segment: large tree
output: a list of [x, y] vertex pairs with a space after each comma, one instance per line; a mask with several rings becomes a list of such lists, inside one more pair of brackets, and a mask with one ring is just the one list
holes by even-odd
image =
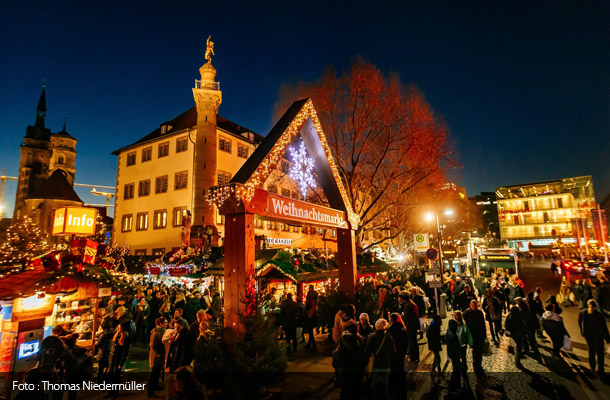
[[[378, 244], [401, 235], [412, 226], [412, 210], [434, 196], [435, 189], [444, 182], [447, 169], [456, 165], [449, 145], [447, 128], [415, 85], [404, 85], [397, 74], [385, 76], [370, 62], [357, 58], [349, 70], [339, 75], [332, 69], [328, 69], [316, 82], [301, 82], [283, 85], [280, 89], [275, 113], [278, 117], [293, 101], [307, 97], [312, 98], [326, 136], [335, 156], [341, 176], [355, 211], [361, 217], [361, 223], [357, 230], [357, 237], [360, 241], [365, 237], [369, 237], [368, 247]], [[366, 233], [380, 230], [386, 233], [373, 239]]]

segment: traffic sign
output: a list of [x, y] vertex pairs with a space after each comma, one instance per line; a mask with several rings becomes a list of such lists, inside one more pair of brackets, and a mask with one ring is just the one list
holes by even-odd
[[457, 255], [457, 249], [453, 246], [449, 246], [443, 249], [443, 257], [447, 259], [455, 259]]
[[433, 248], [431, 248], [426, 251], [426, 255], [428, 259], [433, 260], [437, 258], [438, 254], [437, 250]]
[[425, 272], [429, 275], [440, 275], [440, 269], [438, 268], [431, 268]]
[[555, 229], [552, 229], [551, 231], [551, 235], [554, 236], [556, 236], [557, 233]]

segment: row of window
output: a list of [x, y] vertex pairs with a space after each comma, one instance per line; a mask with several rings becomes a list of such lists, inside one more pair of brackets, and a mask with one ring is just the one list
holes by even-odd
[[[174, 186], [174, 190], [179, 190], [187, 188], [188, 182], [188, 171], [183, 171], [175, 173]], [[167, 193], [168, 189], [168, 175], [155, 178], [155, 193], [158, 194]], [[151, 189], [151, 180], [147, 179], [138, 182], [138, 196], [142, 197], [150, 195]], [[123, 199], [125, 200], [134, 198], [135, 194], [135, 183], [124, 184], [124, 190]]]
[[[163, 229], [167, 227], [167, 221], [168, 217], [166, 208], [162, 210], [155, 210], [153, 213], [153, 229]], [[149, 213], [147, 212], [136, 213], [135, 222], [135, 231], [144, 231], [149, 229]], [[177, 207], [173, 209], [172, 216], [172, 223], [173, 227], [178, 227], [182, 225], [183, 219], [187, 212], [187, 207]], [[121, 227], [121, 232], [131, 232], [134, 227], [134, 218], [133, 214], [127, 214], [122, 216]]]
[[[184, 152], [188, 150], [188, 138], [186, 137], [176, 138], [176, 153]], [[232, 143], [231, 139], [220, 137], [219, 140], [219, 149], [225, 152], [232, 153]], [[157, 144], [158, 158], [161, 158], [169, 155], [169, 141]], [[146, 162], [152, 160], [153, 147], [149, 145], [149, 147], [142, 149], [141, 162]], [[249, 155], [249, 151], [248, 146], [237, 143], [237, 153], [238, 157], [245, 158], [247, 159]], [[137, 155], [137, 151], [134, 151], [127, 154], [126, 166], [131, 166], [136, 164]]]
[[[225, 152], [232, 153], [232, 143], [231, 139], [228, 139], [223, 137], [219, 137], [218, 146], [219, 150], [221, 150]], [[244, 158], [248, 158], [249, 152], [248, 146], [238, 143], [237, 146], [237, 153], [238, 157]]]
[[[290, 197], [297, 200], [304, 200], [303, 196], [298, 192], [283, 188], [280, 188], [281, 194], [281, 195], [286, 197]], [[269, 193], [278, 194], [278, 187], [275, 185], [267, 185], [267, 190]]]
[[[181, 137], [176, 139], [176, 153], [184, 152], [184, 151], [188, 150], [188, 137]], [[169, 146], [170, 144], [168, 140], [167, 142], [159, 143], [157, 146], [157, 150], [158, 158], [165, 157], [169, 155]], [[149, 147], [142, 149], [141, 162], [146, 162], [152, 160], [153, 147], [149, 145]], [[127, 159], [126, 166], [136, 165], [137, 151], [134, 151], [127, 154]]]

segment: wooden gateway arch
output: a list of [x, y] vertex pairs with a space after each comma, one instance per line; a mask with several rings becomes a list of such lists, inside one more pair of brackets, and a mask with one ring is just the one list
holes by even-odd
[[[339, 278], [339, 289], [348, 296], [355, 295], [356, 275], [355, 232], [359, 222], [359, 216], [353, 212], [352, 205], [340, 178], [337, 167], [311, 100], [304, 99], [293, 103], [290, 107], [228, 184], [212, 187], [208, 192], [208, 201], [219, 207], [219, 213], [225, 216], [224, 263], [225, 292], [224, 301], [224, 326], [243, 332], [239, 317], [253, 312], [256, 306], [255, 275], [255, 231], [254, 218], [256, 214], [269, 218], [291, 223], [303, 223], [337, 229], [337, 238]], [[320, 184], [331, 208], [267, 192], [264, 188], [264, 183], [281, 161], [284, 154], [299, 132], [309, 156], [314, 160], [314, 168]]]

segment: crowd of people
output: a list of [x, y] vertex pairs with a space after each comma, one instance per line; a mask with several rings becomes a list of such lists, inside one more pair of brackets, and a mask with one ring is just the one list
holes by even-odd
[[[281, 294], [274, 288], [259, 291], [259, 305], [266, 318], [271, 318], [277, 328], [278, 340], [285, 340], [287, 354], [295, 352], [301, 342], [312, 352], [316, 351], [315, 332], [324, 333], [327, 329], [334, 344], [332, 358], [342, 399], [356, 399], [364, 393], [370, 398], [406, 398], [408, 364], [417, 365], [420, 359], [420, 348], [425, 337], [429, 351], [433, 354], [432, 374], [437, 378], [442, 377], [441, 356], [444, 347], [452, 366], [449, 389], [452, 393], [470, 389], [467, 352], [472, 351], [472, 371], [484, 375], [483, 356], [490, 353], [493, 345], [499, 346], [502, 336], [507, 335], [514, 343], [514, 362], [519, 369], [525, 356], [540, 361], [539, 340], [551, 339], [553, 357], [562, 358], [561, 349], [569, 347], [570, 336], [563, 322], [562, 311], [566, 306], [577, 305], [581, 309], [578, 321], [581, 333], [589, 346], [591, 371], [604, 375], [604, 342], [610, 342], [610, 338], [600, 302], [600, 293], [609, 280], [603, 273], [594, 286], [590, 279], [570, 281], [570, 292], [562, 291], [543, 300], [541, 287], [525, 294], [523, 282], [515, 275], [501, 273], [490, 276], [446, 273], [438, 306], [434, 290], [428, 287], [422, 270], [415, 268], [400, 273], [367, 278], [365, 283], [374, 287], [375, 307], [371, 310], [357, 310], [353, 303], [339, 306], [332, 322], [324, 323], [319, 320], [319, 302], [324, 295], [310, 285], [302, 298], [287, 292]], [[99, 309], [102, 320], [95, 344], [98, 382], [119, 383], [131, 348], [139, 345], [149, 351], [150, 372], [147, 387], [149, 397], [157, 397], [157, 390], [171, 391], [180, 399], [204, 399], [208, 394], [195, 378], [191, 365], [196, 346], [212, 336], [211, 323], [222, 320], [222, 299], [215, 289], [189, 289], [182, 285], [165, 285], [140, 280], [133, 282], [134, 294], [105, 298]], [[65, 380], [82, 379], [83, 361], [74, 356], [75, 336], [58, 325], [45, 345], [61, 346], [72, 355], [65, 365]], [[441, 304], [451, 313], [445, 329], [438, 311]], [[116, 390], [108, 393], [108, 397], [119, 397]]]
[[[452, 370], [448, 390], [453, 394], [471, 390], [467, 372], [469, 368], [467, 354], [470, 348], [472, 353], [472, 368], [476, 375], [484, 375], [483, 355], [491, 353], [491, 343], [499, 347], [502, 335], [508, 336], [514, 344], [514, 361], [517, 368], [522, 368], [522, 359], [527, 356], [542, 363], [539, 340], [551, 339], [553, 358], [562, 359], [561, 348], [570, 350], [570, 336], [563, 322], [561, 305], [556, 295], [550, 295], [543, 302], [542, 289], [538, 287], [533, 291], [524, 294], [524, 284], [518, 277], [502, 273], [489, 277], [447, 274], [442, 291], [447, 299], [447, 306], [452, 314], [444, 333], [441, 317], [437, 313], [432, 294], [418, 286], [418, 273], [411, 273], [376, 282], [380, 318], [375, 321], [373, 329], [366, 313], [358, 315], [354, 305], [344, 305], [337, 312], [332, 336], [336, 344], [332, 360], [342, 392], [341, 399], [359, 399], [362, 393], [369, 393], [371, 398], [406, 398], [407, 376], [404, 365], [419, 363], [419, 341], [425, 333], [428, 348], [433, 355], [432, 374], [441, 378], [441, 351], [446, 347], [447, 359], [451, 361]], [[584, 303], [580, 300], [579, 328], [589, 347], [591, 373], [604, 377], [604, 342], [610, 343], [606, 321], [595, 299], [587, 298]]]

